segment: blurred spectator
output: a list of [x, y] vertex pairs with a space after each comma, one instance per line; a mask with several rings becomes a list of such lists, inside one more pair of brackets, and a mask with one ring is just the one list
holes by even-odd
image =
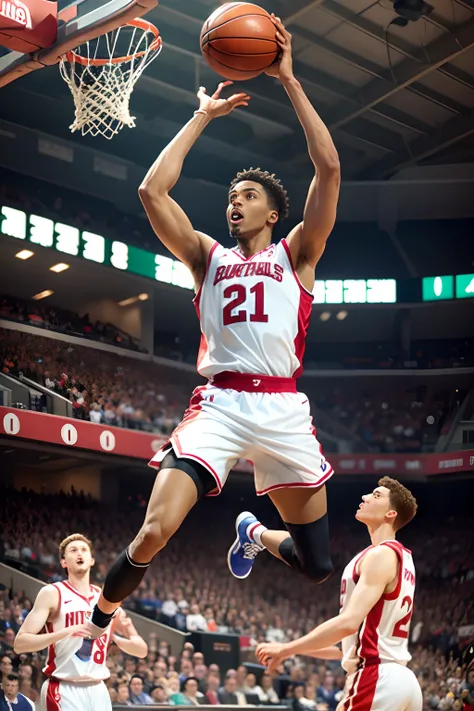
[[11, 711], [15, 706], [15, 711], [30, 711], [35, 708], [33, 703], [19, 691], [19, 678], [17, 674], [11, 673], [3, 676], [2, 683], [2, 687], [0, 690], [0, 711]]
[[144, 692], [144, 686], [142, 677], [136, 675], [132, 675], [129, 684], [129, 693], [130, 705], [152, 705], [153, 701], [149, 694]]

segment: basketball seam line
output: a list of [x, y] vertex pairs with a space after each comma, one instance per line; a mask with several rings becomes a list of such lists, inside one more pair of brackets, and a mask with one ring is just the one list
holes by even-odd
[[243, 18], [250, 17], [262, 17], [268, 19], [272, 26], [274, 26], [267, 14], [251, 13], [253, 14], [246, 14], [231, 18], [225, 21], [218, 25], [208, 29], [206, 32], [201, 35], [201, 44], [209, 33], [219, 29], [232, 22]]
[[253, 69], [239, 69], [229, 65], [224, 64], [214, 57], [209, 57], [212, 61], [227, 69], [243, 74], [257, 72], [261, 73], [262, 72], [269, 68], [268, 64], [263, 67]]

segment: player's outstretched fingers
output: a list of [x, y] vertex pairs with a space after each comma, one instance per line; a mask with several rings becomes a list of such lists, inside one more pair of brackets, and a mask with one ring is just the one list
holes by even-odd
[[220, 82], [216, 90], [212, 96], [213, 99], [219, 99], [223, 88], [224, 88], [234, 83], [230, 80], [225, 80], [227, 81]]

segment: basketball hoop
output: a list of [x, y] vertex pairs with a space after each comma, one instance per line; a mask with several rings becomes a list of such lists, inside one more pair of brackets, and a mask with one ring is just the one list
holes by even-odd
[[82, 134], [101, 135], [108, 139], [114, 138], [125, 125], [131, 128], [135, 127], [135, 117], [131, 117], [129, 105], [131, 94], [137, 81], [145, 69], [160, 54], [162, 42], [158, 29], [148, 21], [134, 18], [121, 27], [99, 37], [88, 41], [61, 57], [59, 64], [62, 78], [66, 81], [72, 94], [75, 106], [75, 119], [70, 128], [72, 133], [80, 129]]

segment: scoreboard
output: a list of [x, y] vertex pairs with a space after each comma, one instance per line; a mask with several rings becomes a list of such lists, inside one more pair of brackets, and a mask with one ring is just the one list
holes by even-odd
[[[28, 244], [51, 249], [62, 255], [69, 255], [159, 282], [191, 290], [195, 287], [192, 274], [182, 263], [170, 257], [155, 253], [64, 223], [3, 205], [0, 209], [0, 234], [27, 242]], [[384, 279], [380, 278], [316, 280], [313, 292], [315, 304], [397, 304], [474, 298], [474, 274], [461, 274], [409, 279]]]

